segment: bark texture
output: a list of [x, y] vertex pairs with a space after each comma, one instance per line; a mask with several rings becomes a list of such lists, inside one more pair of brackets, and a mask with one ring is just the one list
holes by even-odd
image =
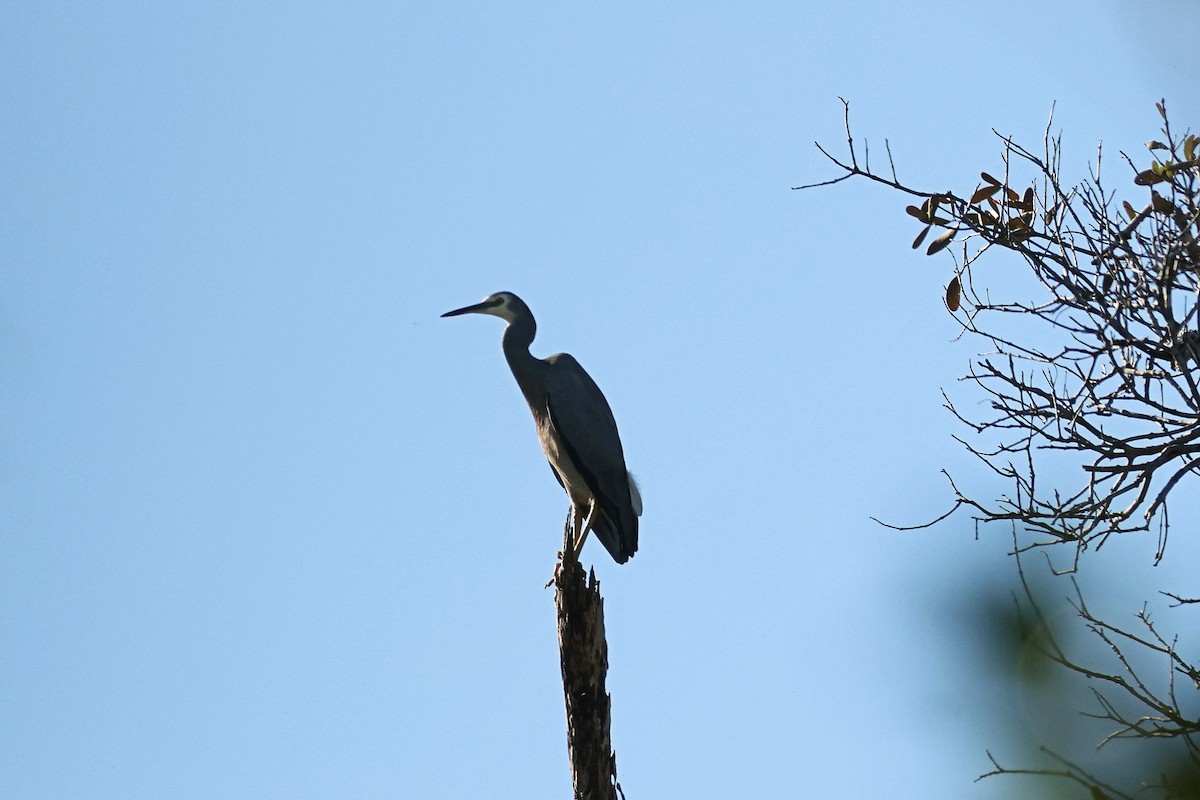
[[567, 737], [575, 800], [616, 800], [620, 789], [616, 779], [615, 755], [611, 746], [611, 706], [605, 683], [608, 663], [604, 624], [603, 603], [594, 571], [586, 576], [576, 557], [566, 555], [554, 580], [558, 634], [567, 719]]

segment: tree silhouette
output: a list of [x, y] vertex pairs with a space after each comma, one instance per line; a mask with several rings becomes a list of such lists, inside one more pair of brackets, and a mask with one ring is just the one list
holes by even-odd
[[[924, 528], [967, 508], [978, 529], [999, 524], [1011, 534], [1021, 583], [1020, 603], [1040, 654], [1087, 684], [1096, 705], [1085, 712], [1109, 724], [1104, 742], [1134, 738], [1183, 755], [1166, 771], [1163, 759], [1144, 758], [1145, 771], [1105, 780], [1069, 756], [1046, 748], [1049, 764], [1030, 768], [1005, 766], [995, 757], [990, 775], [1031, 774], [1062, 779], [1087, 789], [1092, 798], [1197, 797], [1200, 784], [1200, 669], [1181, 654], [1176, 635], [1164, 632], [1145, 610], [1132, 626], [1114, 624], [1093, 613], [1077, 583], [1072, 585], [1073, 616], [1102, 648], [1083, 656], [1073, 651], [1046, 618], [1044, 595], [1033, 589], [1020, 558], [1034, 549], [1068, 556], [1055, 572], [1071, 580], [1083, 566], [1086, 551], [1100, 549], [1113, 535], [1154, 535], [1153, 563], [1166, 557], [1170, 530], [1169, 503], [1174, 500], [1195, 506], [1195, 480], [1200, 469], [1200, 251], [1200, 137], [1172, 130], [1164, 102], [1155, 104], [1162, 122], [1161, 137], [1148, 142], [1148, 164], [1121, 153], [1124, 197], [1108, 186], [1101, 149], [1085, 181], [1070, 186], [1061, 179], [1062, 143], [1048, 124], [1038, 153], [1000, 134], [1001, 164], [968, 191], [921, 191], [899, 181], [889, 147], [887, 173], [872, 170], [866, 150], [861, 158], [850, 128], [849, 105], [845, 103], [846, 156], [836, 156], [818, 143], [817, 147], [841, 172], [836, 178], [795, 188], [806, 189], [862, 178], [914, 198], [907, 211], [921, 226], [912, 247], [953, 256], [954, 270], [946, 288], [944, 304], [961, 326], [961, 337], [981, 346], [964, 378], [986, 402], [981, 416], [959, 410], [944, 393], [946, 406], [964, 431], [955, 437], [990, 475], [998, 476], [1008, 488], [995, 498], [966, 490], [945, 470], [955, 505]], [[998, 251], [1017, 255], [1032, 283], [997, 297], [997, 278], [988, 269]], [[1179, 610], [1200, 602], [1198, 598], [1165, 592]]]

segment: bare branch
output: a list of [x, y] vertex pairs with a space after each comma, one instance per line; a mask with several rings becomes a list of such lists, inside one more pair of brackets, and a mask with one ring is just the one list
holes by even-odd
[[[1100, 179], [1101, 150], [1089, 181], [1068, 188], [1060, 177], [1061, 146], [1047, 121], [1041, 153], [1035, 153], [997, 131], [1004, 168], [999, 179], [981, 171], [981, 183], [968, 193], [921, 191], [900, 183], [888, 144], [889, 176], [875, 173], [859, 155], [850, 124], [849, 104], [843, 99], [846, 157], [836, 157], [818, 143], [817, 148], [842, 174], [798, 189], [829, 185], [860, 177], [924, 201], [907, 209], [925, 229], [946, 230], [928, 249], [937, 253], [955, 233], [962, 244], [960, 336], [978, 337], [986, 346], [965, 377], [990, 400], [987, 415], [969, 417], [947, 406], [976, 435], [958, 439], [972, 456], [1012, 484], [1012, 491], [992, 502], [958, 495], [953, 508], [971, 507], [978, 522], [1019, 522], [1034, 538], [1027, 547], [1069, 543], [1080, 549], [1102, 546], [1111, 535], [1160, 529], [1158, 559], [1168, 536], [1168, 501], [1196, 472], [1200, 457], [1200, 214], [1197, 137], [1174, 135], [1166, 125], [1156, 167], [1135, 174], [1149, 196], [1137, 211], [1127, 200], [1118, 206]], [[997, 247], [1019, 255], [1040, 287], [1039, 297], [995, 300], [979, 290], [978, 258]], [[1052, 462], [1076, 469], [1076, 485], [1047, 491], [1036, 479], [1037, 470]], [[914, 526], [885, 525], [898, 530], [918, 530], [946, 518]]]
[[999, 775], [1020, 775], [1061, 778], [1069, 780], [1086, 788], [1099, 790], [1102, 794], [1093, 796], [1108, 797], [1114, 800], [1135, 800], [1135, 796], [1121, 791], [1099, 779], [1076, 764], [1060, 756], [1047, 748], [1043, 747], [1039, 750], [1062, 766], [1058, 769], [1017, 769], [1002, 767], [990, 751], [986, 754], [993, 765], [994, 769], [979, 776], [976, 781]]

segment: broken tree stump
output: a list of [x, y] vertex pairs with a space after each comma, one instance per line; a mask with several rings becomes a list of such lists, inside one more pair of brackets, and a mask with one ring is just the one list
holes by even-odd
[[611, 703], [605, 684], [608, 663], [602, 599], [593, 569], [586, 578], [573, 547], [564, 546], [563, 557], [555, 576], [555, 603], [567, 722], [567, 740], [575, 800], [616, 800], [620, 788], [617, 782], [615, 756], [611, 744]]

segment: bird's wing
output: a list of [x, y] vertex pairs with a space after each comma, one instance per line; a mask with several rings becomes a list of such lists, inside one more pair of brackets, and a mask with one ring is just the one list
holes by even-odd
[[616, 423], [610, 407], [600, 389], [574, 358], [566, 353], [547, 358], [546, 385], [551, 420], [569, 449], [576, 466], [587, 481], [605, 513], [621, 531], [624, 547], [631, 555], [636, 548], [637, 519], [633, 509], [629, 480]]

